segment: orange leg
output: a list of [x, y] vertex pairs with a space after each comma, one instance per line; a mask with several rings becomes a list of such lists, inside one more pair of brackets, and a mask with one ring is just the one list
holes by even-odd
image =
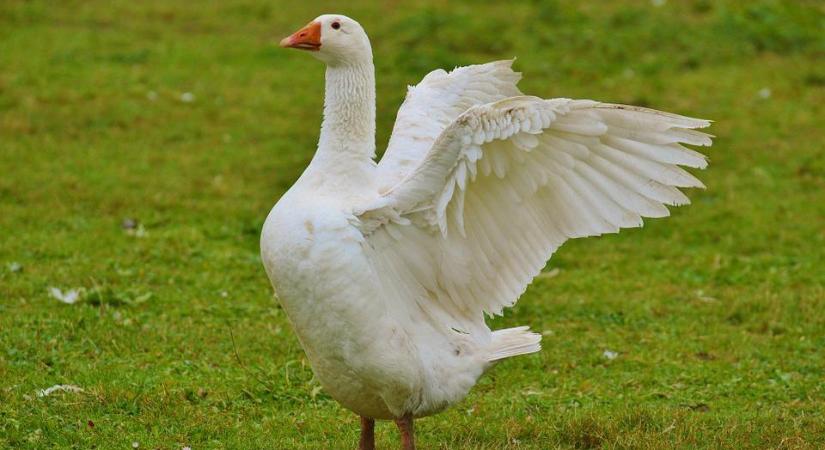
[[375, 424], [375, 420], [373, 419], [361, 416], [360, 418], [361, 424], [361, 434], [359, 444], [359, 450], [375, 450], [374, 431]]
[[410, 413], [401, 418], [394, 420], [401, 434], [402, 450], [415, 450], [413, 417]]

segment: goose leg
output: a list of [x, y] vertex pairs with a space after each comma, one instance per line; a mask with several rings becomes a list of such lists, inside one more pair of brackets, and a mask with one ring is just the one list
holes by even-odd
[[401, 434], [402, 450], [415, 450], [413, 418], [411, 414], [407, 414], [401, 418], [394, 420]]
[[375, 450], [374, 433], [375, 420], [373, 419], [361, 416], [360, 418], [361, 426], [361, 434], [359, 444], [359, 450]]

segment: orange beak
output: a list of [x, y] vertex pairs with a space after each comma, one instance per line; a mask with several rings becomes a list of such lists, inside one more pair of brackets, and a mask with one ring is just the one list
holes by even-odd
[[313, 51], [319, 51], [321, 46], [321, 23], [313, 21], [293, 34], [280, 41], [280, 46], [284, 48], [292, 48]]

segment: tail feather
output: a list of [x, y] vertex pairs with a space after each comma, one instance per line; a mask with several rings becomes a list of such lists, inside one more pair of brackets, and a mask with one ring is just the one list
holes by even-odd
[[518, 327], [498, 330], [492, 332], [492, 341], [490, 345], [490, 352], [487, 359], [491, 362], [510, 357], [519, 355], [532, 353], [540, 351], [541, 347], [541, 334], [530, 332], [527, 326]]

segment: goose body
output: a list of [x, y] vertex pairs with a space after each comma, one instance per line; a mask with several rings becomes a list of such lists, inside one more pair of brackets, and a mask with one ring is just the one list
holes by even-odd
[[539, 351], [540, 336], [522, 327], [492, 331], [485, 325], [484, 314], [496, 314], [513, 305], [553, 253], [566, 239], [603, 234], [642, 225], [642, 218], [668, 216], [667, 206], [689, 203], [678, 187], [703, 187], [700, 181], [678, 166], [705, 168], [705, 157], [681, 144], [710, 145], [710, 136], [696, 130], [710, 122], [647, 109], [585, 100], [545, 99], [523, 95], [516, 86], [521, 75], [511, 70], [512, 60], [432, 72], [410, 90], [399, 112], [389, 145], [380, 163], [375, 163], [375, 92], [372, 54], [366, 34], [358, 23], [342, 15], [323, 15], [282, 42], [282, 46], [308, 50], [327, 65], [323, 124], [316, 153], [307, 170], [271, 210], [260, 237], [264, 268], [323, 388], [344, 406], [362, 416], [362, 448], [371, 448], [372, 419], [394, 419], [399, 423], [406, 448], [412, 448], [412, 418], [434, 414], [462, 400], [480, 376], [499, 359]]
[[410, 412], [416, 417], [432, 414], [461, 399], [481, 374], [486, 361], [470, 354], [456, 355], [454, 350], [474, 344], [460, 334], [435, 333], [423, 322], [416, 322], [393, 308], [386, 300], [386, 287], [382, 285], [381, 271], [370, 251], [364, 249], [365, 240], [353, 214], [342, 207], [348, 199], [334, 196], [324, 199], [306, 197], [299, 182], [272, 210], [263, 230], [263, 255], [269, 277], [273, 280], [278, 297], [293, 326], [317, 378], [328, 393], [344, 406], [362, 416], [378, 419], [394, 419]]

